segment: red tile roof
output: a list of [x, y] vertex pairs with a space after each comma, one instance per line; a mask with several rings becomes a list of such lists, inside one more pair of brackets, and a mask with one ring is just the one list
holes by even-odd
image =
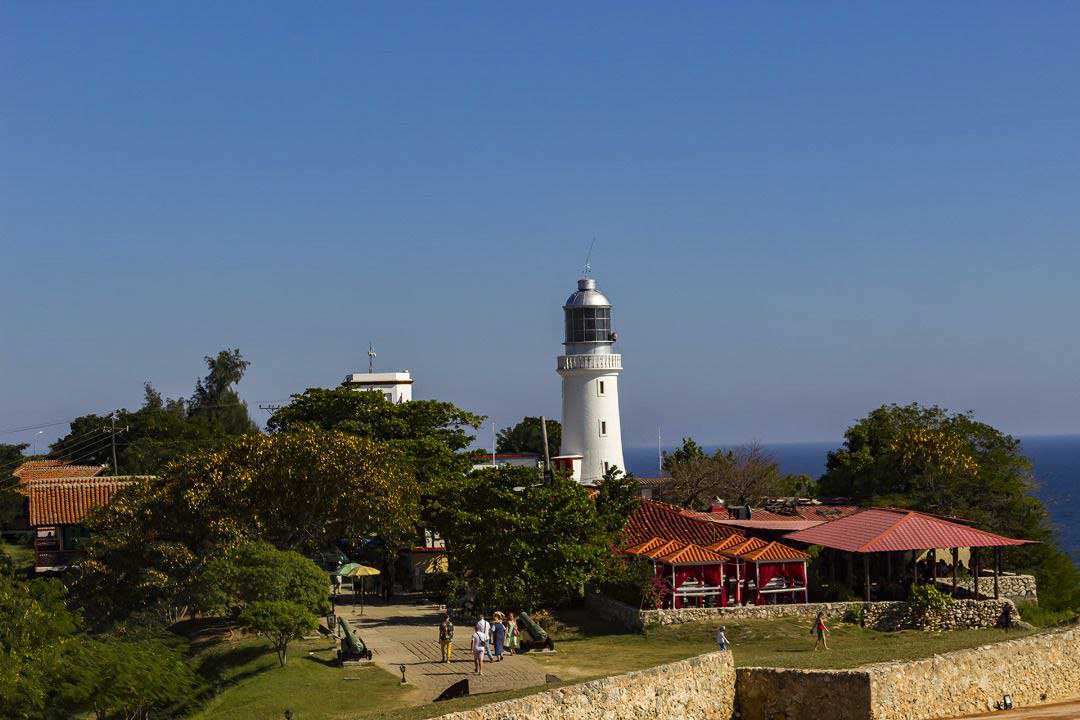
[[736, 519], [724, 520], [710, 519], [710, 521], [721, 525], [748, 530], [793, 531], [809, 529], [825, 523], [827, 521], [786, 520], [782, 521], [772, 520], [740, 520]]
[[25, 461], [11, 473], [19, 478], [27, 471], [37, 469], [62, 466], [68, 464], [68, 461], [58, 460], [33, 460]]
[[808, 554], [774, 541], [769, 543], [763, 547], [748, 551], [740, 555], [740, 559], [756, 562], [783, 561], [788, 560], [805, 560], [810, 558]]
[[646, 557], [652, 559], [668, 554], [684, 547], [689, 544], [679, 540], [667, 540], [661, 545], [657, 546], [652, 549], [638, 553]]
[[654, 537], [641, 543], [625, 548], [622, 552], [629, 554], [643, 554], [659, 547], [669, 542], [668, 540], [658, 537]]
[[115, 493], [134, 482], [130, 477], [87, 478], [86, 481], [72, 482], [65, 480], [56, 482], [42, 481], [33, 481], [27, 484], [29, 499], [29, 523], [31, 527], [80, 523], [92, 509], [107, 505]]
[[[862, 509], [857, 506], [849, 505], [799, 505], [793, 508], [793, 513], [774, 512], [763, 508], [751, 508], [751, 516], [748, 521], [799, 522], [813, 521], [820, 522], [828, 522], [857, 513]], [[732, 516], [735, 507], [728, 507], [721, 510], [704, 514], [709, 515], [716, 520], [736, 520]]]
[[99, 475], [105, 468], [100, 465], [89, 466], [83, 465], [60, 465], [26, 469], [20, 468], [21, 472], [18, 476], [23, 481], [49, 479], [55, 479], [79, 477], [90, 477]]
[[741, 543], [719, 550], [719, 553], [728, 557], [740, 557], [745, 553], [762, 548], [768, 545], [769, 541], [754, 537], [750, 537]]
[[852, 552], [866, 553], [960, 547], [995, 547], [1027, 544], [1032, 541], [1011, 539], [914, 511], [874, 508], [806, 530], [790, 533], [784, 537], [794, 541]]
[[725, 539], [707, 546], [708, 549], [714, 551], [720, 551], [746, 542], [747, 538], [738, 534], [734, 534]]
[[690, 543], [675, 551], [656, 558], [659, 561], [669, 565], [699, 565], [720, 564], [727, 561], [724, 557], [706, 548], [696, 544]]
[[685, 515], [682, 508], [653, 500], [640, 499], [638, 506], [629, 519], [623, 533], [623, 542], [628, 545], [638, 544], [655, 537], [677, 539], [687, 543], [694, 543], [705, 546], [735, 534], [735, 530], [713, 522]]

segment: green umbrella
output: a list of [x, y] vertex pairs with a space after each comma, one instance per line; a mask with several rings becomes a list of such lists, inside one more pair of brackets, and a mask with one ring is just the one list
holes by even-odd
[[337, 576], [351, 576], [351, 573], [358, 568], [365, 567], [357, 563], [350, 562], [343, 565], [330, 574]]

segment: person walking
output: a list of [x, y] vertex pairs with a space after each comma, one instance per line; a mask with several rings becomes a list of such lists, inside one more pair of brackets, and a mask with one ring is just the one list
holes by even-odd
[[826, 636], [831, 633], [826, 626], [824, 620], [824, 612], [819, 610], [811, 634], [816, 634], [816, 640], [814, 650], [817, 651], [820, 645], [826, 650], [830, 649], [827, 644]]
[[729, 650], [730, 644], [726, 635], [726, 627], [721, 625], [718, 629], [716, 635], [716, 641], [721, 651]]
[[444, 663], [451, 663], [452, 648], [454, 633], [454, 627], [451, 621], [449, 614], [446, 614], [440, 626], [439, 633], [440, 645], [442, 653], [442, 659]]
[[505, 644], [506, 628], [504, 624], [504, 615], [500, 612], [496, 612], [494, 616], [495, 621], [492, 627], [492, 642], [494, 649], [495, 662], [501, 661], [505, 648]]
[[493, 660], [490, 644], [491, 638], [491, 625], [481, 614], [481, 616], [476, 626], [476, 630], [481, 633], [483, 640], [486, 659]]
[[511, 655], [515, 655], [520, 645], [520, 632], [518, 628], [516, 618], [514, 613], [510, 611], [509, 616], [506, 622], [507, 632], [507, 649]]
[[483, 668], [484, 656], [487, 643], [485, 636], [480, 630], [478, 624], [477, 628], [472, 635], [470, 644], [474, 660], [474, 673], [483, 676]]

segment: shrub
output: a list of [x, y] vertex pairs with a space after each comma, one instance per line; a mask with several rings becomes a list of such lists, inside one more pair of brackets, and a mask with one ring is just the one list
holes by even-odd
[[292, 602], [276, 600], [272, 601], [259, 600], [250, 604], [240, 614], [238, 620], [243, 627], [269, 640], [277, 653], [280, 666], [285, 667], [287, 660], [286, 651], [289, 643], [302, 637], [308, 632], [315, 630], [318, 626], [318, 618], [303, 606]]
[[937, 624], [945, 613], [955, 602], [950, 596], [942, 592], [932, 585], [927, 584], [923, 585], [914, 585], [909, 592], [908, 607], [913, 622], [919, 627], [931, 627]]

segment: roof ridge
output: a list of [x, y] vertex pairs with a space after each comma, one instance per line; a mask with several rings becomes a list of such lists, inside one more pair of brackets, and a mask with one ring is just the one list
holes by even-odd
[[902, 512], [905, 514], [897, 521], [862, 545], [853, 552], [861, 552], [870, 545], [880, 540], [885, 536], [894, 532], [896, 529], [910, 520], [914, 513], [911, 511], [901, 511], [897, 509], [889, 508], [880, 510], [893, 513]]

